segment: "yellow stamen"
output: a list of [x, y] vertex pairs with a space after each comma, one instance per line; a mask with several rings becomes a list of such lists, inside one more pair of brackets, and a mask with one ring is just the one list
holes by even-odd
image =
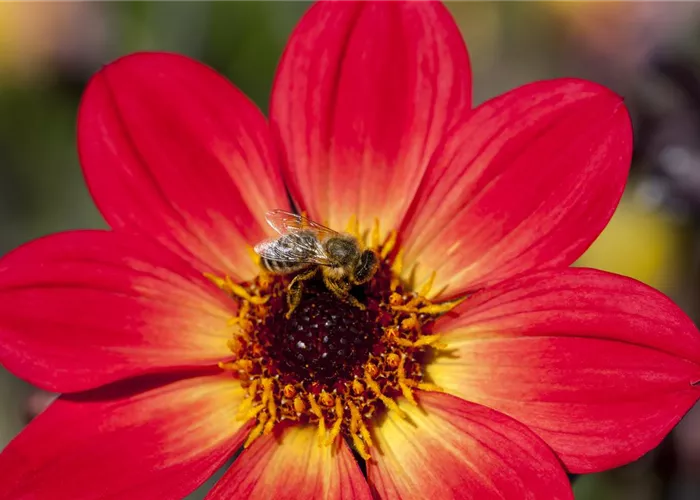
[[403, 355], [400, 357], [400, 361], [398, 365], [397, 372], [398, 378], [400, 382], [405, 382], [406, 378], [405, 369], [405, 365], [406, 357], [407, 356]]
[[249, 412], [252, 405], [252, 398], [245, 398], [240, 405], [237, 411], [235, 418], [237, 420], [242, 421], [246, 420], [246, 417]]
[[308, 400], [313, 414], [320, 419], [324, 418], [323, 417], [322, 411], [320, 407], [317, 403], [313, 394], [309, 393], [308, 396]]
[[353, 401], [348, 401], [347, 403], [351, 413], [350, 432], [353, 433], [357, 433], [359, 428], [359, 421], [361, 417], [356, 407], [352, 402]]
[[255, 395], [258, 391], [258, 385], [260, 385], [260, 381], [256, 379], [252, 381], [248, 387], [248, 394], [251, 398], [256, 396]]
[[[247, 397], [243, 399], [236, 416], [237, 420], [246, 420], [249, 412], [253, 404], [255, 395], [257, 391], [258, 384], [258, 380], [253, 380], [251, 384], [247, 390]], [[262, 409], [262, 406], [259, 408]]]
[[391, 252], [394, 248], [397, 242], [397, 234], [396, 230], [392, 230], [389, 235], [382, 248], [380, 255], [382, 260], [386, 259]]
[[401, 389], [403, 395], [409, 402], [415, 406], [417, 406], [418, 405], [415, 399], [411, 390], [407, 385], [400, 383], [399, 385]]
[[265, 409], [265, 405], [259, 404], [261, 405], [257, 405], [252, 408], [246, 413], [241, 416], [240, 417], [237, 413], [237, 420], [241, 420], [246, 421], [255, 418], [261, 411]]
[[433, 271], [428, 279], [422, 286], [418, 293], [419, 296], [426, 297], [430, 292], [433, 286], [436, 275], [436, 271]]
[[323, 405], [327, 407], [331, 407], [334, 403], [334, 399], [332, 395], [324, 391], [320, 394], [319, 398], [319, 402]]
[[390, 301], [391, 308], [395, 311], [402, 312], [415, 312], [418, 305], [425, 301], [425, 299], [419, 296], [417, 296], [412, 298], [409, 302], [405, 303], [401, 302], [401, 303], [393, 304], [392, 305]]
[[390, 341], [395, 342], [400, 338], [400, 332], [398, 327], [394, 326], [384, 327], [385, 338]]
[[251, 383], [247, 390], [248, 394], [251, 398], [253, 398], [257, 392], [257, 389], [259, 384], [259, 380], [255, 379]]
[[[249, 321], [239, 316], [237, 316], [231, 318], [227, 320], [227, 326], [231, 327], [238, 326], [244, 321]], [[249, 304], [248, 302], [244, 302], [244, 304]]]
[[245, 359], [240, 360], [229, 362], [219, 362], [218, 365], [221, 369], [228, 371], [233, 371], [242, 374], [248, 373], [249, 369], [252, 368], [252, 361]]
[[400, 249], [397, 254], [392, 264], [391, 268], [392, 274], [392, 278], [390, 284], [390, 288], [393, 293], [398, 286], [400, 282], [400, 278], [403, 267], [403, 249]]
[[[244, 346], [240, 341], [238, 336], [234, 337], [234, 338], [227, 341], [227, 346], [230, 351], [234, 354], [238, 356], [242, 354], [244, 350]], [[219, 363], [219, 367], [222, 368], [222, 363]]]
[[359, 239], [360, 237], [359, 222], [356, 216], [353, 214], [350, 218], [347, 225], [346, 232], [355, 237]]
[[429, 310], [430, 306], [422, 308], [418, 312], [420, 313], [433, 315], [442, 314], [450, 311], [459, 305], [467, 299], [467, 297], [461, 297], [458, 299], [452, 300], [448, 302], [443, 302], [439, 304], [433, 304], [434, 309], [430, 309]]
[[238, 312], [238, 318], [237, 318], [239, 321], [244, 318], [246, 318], [250, 311], [250, 302], [246, 301], [244, 301], [241, 306]]
[[371, 448], [373, 446], [371, 438], [371, 436], [367, 427], [361, 419], [360, 424], [360, 432], [363, 439], [367, 446]]
[[318, 425], [318, 430], [317, 435], [319, 444], [323, 444], [325, 437], [326, 432], [325, 423], [322, 411], [320, 407], [316, 401], [314, 395], [310, 393], [308, 396], [308, 400], [311, 407], [311, 412], [319, 418]]
[[351, 434], [351, 436], [355, 449], [362, 459], [369, 460], [370, 456], [364, 443], [357, 434]]
[[219, 288], [225, 291], [227, 283], [226, 280], [215, 275], [208, 273], [206, 273], [202, 274]]
[[389, 298], [389, 304], [392, 306], [400, 306], [402, 305], [404, 300], [401, 294], [400, 294], [396, 292], [392, 292]]
[[261, 291], [268, 291], [273, 282], [273, 275], [268, 272], [264, 269], [260, 268], [263, 269], [259, 272], [258, 281]]
[[405, 363], [406, 357], [402, 356], [398, 367], [397, 374], [399, 386], [401, 390], [404, 397], [412, 404], [417, 406], [417, 403], [414, 397], [413, 393], [408, 385], [405, 370]]
[[244, 444], [244, 448], [248, 448], [262, 433], [266, 422], [268, 418], [266, 414], [260, 415], [258, 423], [248, 436]]
[[[361, 434], [360, 427], [364, 426], [360, 412], [354, 404], [350, 401], [348, 401], [348, 408], [350, 408], [350, 436], [352, 439], [352, 443], [360, 456], [365, 460], [369, 460], [370, 456], [366, 448], [371, 445], [361, 439], [358, 430]], [[367, 435], [369, 435], [368, 431]]]
[[447, 349], [447, 344], [440, 342], [441, 334], [433, 334], [431, 335], [425, 335], [418, 338], [413, 344], [415, 347], [428, 346], [428, 345], [440, 350]]
[[[246, 397], [238, 408], [236, 415], [236, 420], [247, 420], [252, 418], [260, 412], [264, 407], [263, 405], [259, 405], [251, 409], [255, 400], [255, 395], [258, 391], [258, 380], [253, 380], [248, 388], [248, 393]], [[249, 415], [253, 412], [253, 417]]]
[[440, 387], [434, 384], [430, 383], [427, 383], [422, 382], [415, 384], [415, 388], [416, 387], [421, 390], [425, 391], [436, 392], [444, 392], [444, 390]]
[[296, 389], [293, 385], [289, 384], [287, 384], [283, 389], [283, 393], [286, 398], [288, 399], [292, 399], [297, 394]]
[[264, 434], [268, 434], [272, 432], [273, 428], [276, 423], [277, 412], [277, 408], [274, 399], [270, 398], [268, 402], [267, 409], [269, 415], [269, 419], [264, 428]]
[[335, 402], [335, 421], [330, 431], [330, 433], [325, 443], [327, 445], [331, 445], [335, 440], [340, 433], [343, 421], [343, 416], [344, 410], [341, 397], [336, 397]]
[[[415, 299], [404, 305], [391, 306], [394, 311], [414, 313], [417, 314], [423, 314], [433, 316], [437, 316], [450, 311], [467, 299], [464, 297], [456, 300], [440, 303], [432, 303], [424, 299]], [[421, 302], [428, 304], [421, 307], [415, 307]]]
[[[363, 459], [368, 460], [370, 456], [367, 450], [368, 447], [372, 447], [372, 442], [370, 434], [364, 423], [361, 415], [357, 407], [352, 402], [348, 401], [348, 406], [351, 413], [350, 432], [355, 448]], [[359, 438], [361, 434], [362, 439]]]
[[405, 330], [412, 330], [418, 327], [420, 324], [415, 314], [413, 314], [408, 318], [404, 319], [401, 323], [401, 327]]
[[365, 372], [365, 381], [369, 389], [373, 391], [377, 397], [389, 409], [395, 412], [404, 418], [406, 417], [405, 413], [400, 409], [394, 400], [382, 394], [381, 389], [377, 383], [377, 382], [373, 380], [369, 373]]
[[306, 410], [306, 406], [304, 402], [300, 396], [296, 396], [293, 402], [294, 407], [295, 411], [299, 414], [303, 413]]
[[254, 247], [248, 245], [247, 244], [246, 249], [250, 257], [253, 261], [256, 266], [261, 268], [261, 257], [255, 252]]
[[262, 381], [263, 392], [262, 397], [262, 404], [263, 406], [267, 405], [270, 400], [273, 399], [274, 394], [273, 393], [273, 387], [274, 379], [268, 378], [263, 378]]
[[398, 337], [400, 338], [393, 339], [393, 342], [397, 344], [398, 345], [406, 347], [415, 347], [413, 342], [411, 340]]
[[240, 285], [233, 282], [229, 276], [222, 278], [209, 273], [204, 273], [204, 276], [211, 281], [218, 287], [224, 291], [257, 305], [265, 304], [269, 300], [269, 296], [264, 297], [254, 296], [250, 295], [246, 289]]
[[434, 392], [445, 392], [442, 388], [434, 384], [425, 382], [419, 382], [410, 379], [406, 379], [405, 382], [406, 385], [411, 388], [416, 388], [427, 391]]
[[392, 368], [396, 368], [400, 366], [401, 360], [401, 359], [398, 354], [394, 353], [390, 353], [387, 357], [386, 361], [388, 366]]
[[264, 354], [264, 350], [262, 346], [261, 345], [256, 343], [251, 348], [251, 352], [255, 357], [259, 357], [263, 355]]
[[358, 396], [362, 394], [363, 393], [365, 389], [362, 383], [359, 381], [355, 379], [352, 383], [352, 393]]
[[375, 217], [372, 231], [371, 236], [371, 249], [380, 249], [380, 223], [379, 219]]
[[229, 291], [233, 294], [256, 305], [260, 305], [264, 304], [269, 300], [269, 296], [262, 297], [250, 295], [243, 287], [237, 284], [232, 282], [229, 277]]
[[[233, 333], [234, 339], [242, 339], [247, 342], [251, 341], [250, 340], [250, 335], [254, 330], [252, 322], [250, 320], [243, 318], [235, 317], [228, 320], [227, 323], [229, 327], [237, 327]], [[232, 353], [236, 350], [231, 349]], [[247, 304], [249, 303], [245, 302]]]
[[244, 338], [246, 340], [250, 340], [250, 335], [254, 330], [254, 325], [250, 320], [246, 319], [242, 319], [239, 323], [240, 329], [236, 334], [240, 337]]
[[390, 327], [386, 329], [388, 335], [385, 337], [390, 341], [398, 345], [408, 347], [415, 347], [413, 348], [430, 346], [438, 350], [445, 350], [449, 346], [445, 343], [439, 341], [441, 337], [439, 334], [427, 335], [421, 336], [415, 341], [400, 337], [398, 335], [392, 334], [395, 330]]

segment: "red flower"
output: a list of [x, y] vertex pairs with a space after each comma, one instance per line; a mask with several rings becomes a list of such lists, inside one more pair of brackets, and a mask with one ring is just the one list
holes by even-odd
[[[633, 280], [593, 270], [566, 268], [588, 247], [608, 221], [622, 193], [631, 154], [631, 127], [622, 99], [596, 84], [572, 79], [539, 82], [516, 89], [471, 110], [469, 61], [459, 33], [445, 8], [435, 3], [331, 3], [316, 4], [298, 25], [281, 60], [272, 95], [270, 129], [259, 110], [217, 73], [180, 55], [134, 54], [106, 66], [90, 81], [79, 113], [79, 155], [94, 199], [112, 230], [64, 232], [28, 244], [0, 260], [0, 359], [9, 370], [40, 387], [64, 394], [1, 453], [2, 499], [56, 498], [181, 498], [203, 482], [246, 443], [246, 447], [207, 498], [382, 498], [572, 498], [565, 471], [590, 473], [632, 461], [657, 445], [700, 396], [700, 336], [691, 321], [665, 296]], [[376, 276], [354, 290], [366, 310], [347, 304], [310, 279], [299, 307], [286, 319], [287, 277], [265, 275], [250, 256], [249, 247], [271, 234], [263, 219], [267, 209], [288, 207], [285, 184], [300, 210], [338, 230], [349, 223], [382, 258]], [[365, 480], [351, 450], [368, 460]]]

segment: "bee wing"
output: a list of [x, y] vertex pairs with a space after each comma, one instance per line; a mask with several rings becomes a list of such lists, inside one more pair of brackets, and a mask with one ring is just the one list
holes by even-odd
[[266, 213], [265, 218], [269, 225], [277, 232], [282, 235], [298, 233], [302, 231], [307, 231], [315, 233], [321, 241], [334, 236], [338, 236], [339, 233], [329, 228], [300, 215], [288, 212], [280, 209], [276, 209]]
[[332, 265], [332, 261], [328, 257], [320, 244], [316, 240], [312, 243], [306, 239], [301, 238], [287, 237], [286, 241], [282, 243], [280, 238], [265, 240], [255, 245], [254, 249], [257, 254], [267, 259], [277, 261], [298, 264]]

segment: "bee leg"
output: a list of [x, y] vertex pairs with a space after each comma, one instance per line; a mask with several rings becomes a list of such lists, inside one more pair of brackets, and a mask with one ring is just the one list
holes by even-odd
[[325, 286], [338, 298], [364, 311], [365, 306], [356, 299], [353, 295], [349, 293], [351, 287], [350, 283], [338, 281], [329, 278], [324, 275], [323, 278]]
[[318, 270], [317, 266], [296, 275], [288, 286], [287, 289], [287, 302], [289, 308], [285, 316], [288, 320], [291, 316], [291, 315], [301, 301], [303, 292], [303, 282], [314, 277]]

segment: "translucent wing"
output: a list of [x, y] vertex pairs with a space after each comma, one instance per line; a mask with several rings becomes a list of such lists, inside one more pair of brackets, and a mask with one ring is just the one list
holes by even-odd
[[271, 227], [281, 235], [293, 234], [298, 233], [303, 231], [312, 232], [322, 241], [330, 237], [338, 236], [339, 233], [329, 228], [300, 215], [288, 212], [280, 209], [270, 211], [265, 214], [266, 220]]
[[284, 235], [278, 238], [265, 240], [257, 244], [254, 248], [255, 252], [266, 259], [295, 264], [305, 264], [332, 265], [332, 261], [328, 257], [323, 249], [323, 247], [312, 232], [301, 232]]

